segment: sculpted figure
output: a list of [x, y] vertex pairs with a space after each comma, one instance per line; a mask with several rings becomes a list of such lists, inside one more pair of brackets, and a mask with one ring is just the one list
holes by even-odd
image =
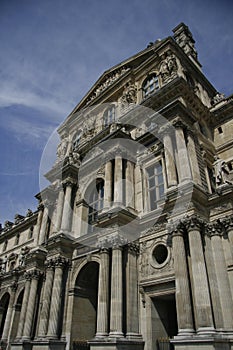
[[6, 256], [2, 259], [1, 272], [6, 272], [7, 260], [7, 256]]
[[64, 140], [63, 138], [57, 148], [57, 156], [59, 160], [63, 159], [65, 157], [67, 149], [68, 142], [67, 138], [64, 138]]
[[221, 159], [217, 156], [215, 156], [214, 159], [215, 160], [213, 164], [214, 170], [214, 174], [216, 185], [217, 187], [224, 184], [232, 184], [232, 183], [229, 179], [229, 170], [228, 166], [225, 161]]

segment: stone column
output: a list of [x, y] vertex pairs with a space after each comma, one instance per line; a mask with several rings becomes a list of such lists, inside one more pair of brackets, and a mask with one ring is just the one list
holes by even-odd
[[39, 204], [38, 207], [38, 212], [37, 223], [36, 223], [34, 235], [35, 235], [36, 243], [38, 246], [39, 242], [40, 232], [41, 226], [43, 215], [43, 208], [44, 208], [43, 204]]
[[100, 254], [100, 265], [99, 278], [98, 297], [97, 320], [97, 328], [96, 337], [104, 337], [108, 335], [108, 325], [109, 303], [109, 251], [106, 249], [101, 249]]
[[183, 235], [184, 233], [178, 222], [178, 224], [170, 228], [170, 234], [172, 234], [172, 249], [174, 261], [175, 278], [176, 292], [176, 307], [177, 311], [178, 331], [178, 336], [185, 336], [192, 335], [194, 332], [193, 318], [192, 311], [192, 305], [190, 292], [189, 281], [188, 267], [187, 262], [185, 245]]
[[230, 287], [229, 279], [227, 271], [223, 249], [222, 240], [221, 235], [222, 237], [222, 226], [217, 222], [216, 222], [209, 226], [209, 232], [211, 236], [211, 242], [213, 259], [216, 276], [217, 283], [220, 302], [220, 308], [222, 309], [217, 312], [221, 312], [223, 316], [223, 323], [222, 328], [226, 331], [233, 331], [233, 304]]
[[195, 311], [195, 322], [198, 334], [210, 334], [214, 332], [214, 327], [212, 313], [208, 279], [207, 274], [204, 255], [201, 234], [200, 230], [203, 223], [196, 215], [191, 217], [184, 220], [185, 225], [188, 232], [189, 244], [191, 260], [191, 268], [192, 276], [191, 283], [192, 281], [193, 300]]
[[55, 229], [58, 233], [61, 227], [62, 217], [63, 210], [64, 198], [64, 192], [62, 184], [61, 184], [59, 188], [59, 192], [58, 196], [56, 212]]
[[72, 202], [71, 204], [72, 198], [72, 188], [74, 184], [72, 181], [66, 181], [64, 184], [66, 188], [65, 193], [64, 203], [62, 219], [61, 226], [61, 230], [66, 232], [70, 230], [71, 225], [72, 213]]
[[196, 150], [195, 144], [194, 137], [193, 133], [188, 128], [188, 140], [187, 147], [190, 160], [190, 163], [193, 181], [198, 184], [201, 185], [202, 185], [199, 167]]
[[29, 295], [27, 308], [26, 312], [25, 321], [22, 339], [27, 340], [29, 340], [31, 336], [32, 325], [35, 308], [37, 291], [38, 283], [38, 281], [41, 275], [39, 271], [35, 270], [31, 272], [31, 279], [30, 290]]
[[127, 160], [126, 171], [125, 175], [126, 181], [125, 192], [126, 206], [134, 209], [135, 205], [134, 185], [134, 165], [131, 161]]
[[122, 264], [122, 248], [119, 244], [116, 239], [113, 246], [112, 251], [112, 263], [111, 286], [111, 296], [110, 319], [110, 332], [109, 337], [123, 337], [122, 328], [122, 323], [123, 301], [123, 287]]
[[128, 256], [126, 270], [126, 299], [127, 297], [126, 304], [126, 312], [127, 318], [126, 322], [127, 326], [127, 330], [126, 337], [129, 339], [142, 338], [139, 334], [139, 325], [138, 302], [138, 293], [137, 266], [137, 257], [139, 252], [139, 248], [137, 244], [132, 243], [128, 245]]
[[113, 180], [112, 178], [113, 174], [112, 167], [112, 163], [110, 159], [105, 165], [105, 176], [104, 193], [104, 209], [108, 209], [111, 207], [112, 203], [112, 184]]
[[174, 147], [173, 145], [172, 138], [175, 138], [173, 131], [170, 126], [165, 126], [162, 131], [163, 131], [163, 135], [164, 153], [166, 169], [167, 177], [167, 185], [168, 189], [177, 186], [177, 173], [176, 168], [174, 150], [173, 152]]
[[123, 190], [122, 186], [123, 174], [123, 165], [122, 158], [120, 155], [116, 155], [115, 160], [115, 164], [114, 183], [114, 204], [115, 206], [122, 205], [123, 199]]
[[[226, 251], [228, 254], [228, 258], [226, 258], [226, 264], [229, 265], [233, 265], [233, 216], [229, 216], [224, 219], [221, 219], [222, 224], [224, 225], [228, 240], [224, 240], [224, 247]], [[231, 269], [229, 269], [228, 273], [230, 282], [232, 298], [233, 298], [233, 270]]]
[[80, 236], [85, 235], [88, 231], [88, 206], [85, 200], [81, 199], [80, 200], [76, 202], [76, 211], [75, 215], [76, 217], [75, 219], [77, 227], [76, 228], [75, 233], [76, 231], [79, 235]]
[[47, 332], [49, 319], [49, 315], [51, 300], [52, 291], [54, 278], [54, 271], [53, 260], [48, 260], [47, 263], [46, 278], [43, 292], [42, 307], [40, 315], [39, 325], [38, 332], [38, 338], [43, 338], [46, 336]]
[[191, 175], [190, 164], [185, 140], [184, 133], [183, 129], [184, 127], [181, 121], [177, 120], [174, 124], [175, 128], [175, 136], [177, 149], [178, 167], [179, 171], [178, 172], [179, 178], [179, 182], [181, 183], [186, 182], [191, 180]]
[[39, 236], [39, 245], [43, 244], [45, 241], [46, 236], [47, 232], [47, 228], [49, 215], [49, 203], [50, 202], [46, 201], [44, 203], [44, 208], [42, 221]]
[[65, 259], [61, 257], [58, 257], [55, 262], [55, 266], [54, 281], [52, 291], [51, 305], [50, 309], [49, 320], [48, 328], [47, 337], [53, 339], [57, 339], [58, 337], [58, 329], [60, 313], [61, 301], [62, 282], [64, 265], [65, 265]]
[[233, 258], [233, 216], [229, 216], [229, 217], [224, 218], [226, 219], [221, 220], [223, 224], [225, 227], [226, 232], [227, 234], [231, 249], [232, 256]]
[[135, 167], [135, 209], [140, 213], [144, 212], [143, 211], [143, 198], [142, 181], [142, 177], [140, 164], [137, 163]]
[[17, 285], [16, 282], [13, 282], [11, 286], [11, 291], [9, 303], [4, 325], [2, 336], [1, 340], [4, 342], [7, 342], [9, 335], [10, 337], [10, 332], [13, 310], [15, 298], [15, 294], [17, 289]]
[[23, 333], [24, 326], [26, 314], [29, 297], [30, 287], [31, 280], [30, 279], [30, 275], [26, 273], [25, 276], [26, 280], [25, 285], [23, 298], [19, 321], [17, 333], [17, 337], [15, 338], [19, 339], [22, 337]]

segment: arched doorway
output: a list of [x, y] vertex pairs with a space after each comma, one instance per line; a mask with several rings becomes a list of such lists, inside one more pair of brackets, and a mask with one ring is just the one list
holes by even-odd
[[96, 332], [97, 311], [98, 289], [99, 265], [97, 262], [89, 262], [82, 268], [77, 277], [75, 285], [74, 296], [73, 312], [72, 323], [72, 340], [74, 349], [82, 349], [88, 341], [94, 337]]
[[4, 327], [6, 316], [8, 308], [10, 297], [9, 293], [5, 293], [1, 299], [0, 304], [0, 337], [1, 339]]

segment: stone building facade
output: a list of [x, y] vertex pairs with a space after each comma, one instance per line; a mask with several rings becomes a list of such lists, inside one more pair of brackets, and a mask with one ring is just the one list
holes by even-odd
[[147, 350], [176, 349], [181, 350], [214, 349], [233, 350], [233, 213], [232, 181], [233, 153], [233, 96], [226, 97], [218, 92], [202, 73], [192, 35], [188, 27], [181, 22], [173, 31], [174, 35], [149, 44], [147, 48], [105, 72], [71, 113], [59, 128], [60, 143], [57, 149], [57, 159], [51, 170], [45, 175], [51, 184], [36, 195], [39, 205], [35, 212], [28, 210], [25, 216], [17, 214], [14, 222], [6, 222], [0, 233], [1, 272], [0, 277], [0, 320], [1, 348], [16, 350], [81, 349], [102, 350]]

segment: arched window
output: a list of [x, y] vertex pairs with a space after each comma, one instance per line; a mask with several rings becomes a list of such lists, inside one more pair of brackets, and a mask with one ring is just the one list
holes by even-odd
[[[88, 224], [91, 225], [96, 221], [98, 216], [98, 212], [103, 209], [104, 201], [104, 180], [102, 179], [97, 179], [96, 183], [92, 185], [89, 193], [88, 200], [89, 209], [88, 212]], [[88, 230], [91, 231], [93, 230]]]
[[73, 148], [74, 150], [78, 148], [80, 141], [82, 133], [82, 132], [80, 129], [75, 135], [75, 136], [73, 140]]
[[159, 87], [158, 78], [156, 74], [152, 74], [145, 80], [142, 86], [143, 96], [144, 99], [154, 92], [159, 89]]
[[104, 126], [106, 127], [110, 125], [115, 122], [116, 118], [116, 110], [114, 105], [112, 105], [104, 112], [103, 123], [104, 121]]

